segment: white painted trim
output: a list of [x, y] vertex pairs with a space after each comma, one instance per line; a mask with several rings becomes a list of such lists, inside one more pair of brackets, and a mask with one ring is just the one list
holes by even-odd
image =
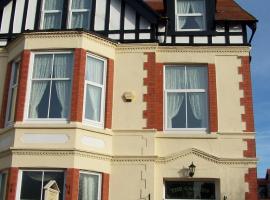
[[101, 200], [102, 188], [102, 180], [103, 182], [102, 178], [102, 174], [100, 173], [93, 172], [82, 170], [80, 170], [80, 174], [86, 174], [91, 175], [98, 176], [98, 199], [96, 200]]
[[[90, 57], [103, 61], [104, 65], [102, 66], [104, 67], [103, 74], [103, 86], [99, 84], [95, 83], [92, 82], [85, 79], [84, 84], [84, 90], [83, 107], [83, 124], [85, 125], [89, 125], [98, 128], [104, 128], [105, 114], [105, 109], [106, 91], [106, 87], [107, 79], [106, 81], [107, 73], [107, 65], [108, 63], [106, 59], [102, 57], [95, 55], [91, 53], [87, 53], [86, 60], [85, 68], [85, 72], [86, 74], [87, 66], [87, 58]], [[100, 121], [95, 121], [85, 118], [86, 95], [86, 91], [87, 85], [91, 85], [102, 88], [101, 107], [100, 112], [101, 110], [100, 117]]]

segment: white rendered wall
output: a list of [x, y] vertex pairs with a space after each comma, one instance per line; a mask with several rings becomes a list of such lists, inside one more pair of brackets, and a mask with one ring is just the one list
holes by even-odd
[[37, 0], [29, 0], [27, 15], [26, 21], [25, 30], [32, 30], [34, 29], [35, 19], [36, 8], [37, 4]]
[[133, 30], [135, 29], [136, 17], [136, 13], [130, 6], [126, 5], [125, 12], [124, 28], [126, 30]]
[[13, 27], [13, 33], [20, 33], [21, 31], [21, 29], [23, 17], [24, 8], [25, 0], [17, 0], [16, 5], [14, 20]]
[[10, 20], [12, 8], [12, 3], [13, 5], [12, 1], [4, 8], [3, 13], [2, 22], [1, 29], [0, 33], [8, 33], [9, 30]]
[[120, 30], [120, 23], [121, 7], [121, 1], [119, 0], [111, 0], [110, 11], [110, 20], [109, 29], [112, 30]]
[[98, 0], [96, 1], [96, 5], [95, 22], [95, 30], [104, 30], [105, 24], [106, 8], [106, 0]]

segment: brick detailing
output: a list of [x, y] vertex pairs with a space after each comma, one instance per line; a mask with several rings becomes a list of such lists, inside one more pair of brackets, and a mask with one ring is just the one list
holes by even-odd
[[16, 190], [17, 186], [18, 174], [19, 169], [17, 168], [10, 168], [9, 170], [8, 179], [7, 192], [6, 196], [6, 200], [15, 200], [16, 196]]
[[7, 66], [6, 74], [5, 78], [3, 94], [2, 104], [1, 108], [0, 119], [0, 128], [4, 128], [5, 126], [6, 111], [7, 107], [8, 100], [8, 96], [10, 84], [11, 75], [12, 67], [10, 62]]
[[243, 156], [249, 158], [256, 158], [256, 144], [255, 139], [243, 139], [243, 141], [247, 143], [247, 151], [246, 149], [243, 153]]
[[111, 129], [112, 125], [112, 115], [113, 97], [113, 87], [114, 69], [114, 60], [110, 59], [108, 59], [107, 68], [107, 82], [106, 91], [105, 116], [105, 128]]
[[29, 67], [30, 55], [31, 54], [29, 50], [24, 50], [21, 55], [21, 63], [19, 72], [18, 89], [16, 102], [15, 115], [15, 121], [23, 121], [24, 115], [25, 102], [27, 86], [28, 74]]
[[109, 181], [110, 175], [105, 173], [102, 173], [102, 200], [109, 200]]
[[68, 168], [66, 172], [66, 181], [65, 188], [66, 186], [65, 195], [65, 200], [78, 200], [79, 188], [79, 169]]
[[245, 176], [245, 181], [248, 185], [249, 191], [245, 193], [245, 200], [258, 200], [257, 185], [257, 169], [255, 168], [250, 168], [249, 167], [247, 175], [246, 173]]
[[244, 106], [244, 114], [242, 114], [242, 121], [246, 123], [246, 129], [242, 131], [247, 132], [253, 132], [255, 131], [254, 124], [253, 106], [252, 95], [251, 76], [250, 69], [250, 65], [249, 56], [246, 56], [241, 58], [242, 64], [242, 66], [238, 68], [238, 73], [242, 75], [243, 79], [243, 81], [239, 83], [239, 87], [241, 91], [242, 89], [244, 94], [243, 96], [244, 97], [240, 99], [240, 102], [241, 106]]
[[213, 64], [208, 64], [208, 85], [209, 111], [209, 131], [212, 132], [217, 132], [218, 130], [218, 115], [217, 100], [216, 81], [216, 72], [215, 65]]
[[163, 64], [161, 63], [156, 63], [156, 56], [154, 52], [149, 52], [151, 53], [145, 53], [146, 56], [147, 54], [147, 62], [144, 63], [144, 68], [147, 72], [147, 76], [144, 80], [144, 84], [147, 88], [147, 94], [144, 94], [143, 99], [144, 102], [146, 102], [146, 110], [143, 111], [143, 116], [146, 120], [146, 125], [145, 129], [157, 129], [158, 131], [162, 131], [163, 129]]
[[74, 60], [73, 79], [72, 89], [71, 106], [71, 113], [70, 120], [73, 121], [82, 122], [83, 109], [84, 91], [85, 72], [86, 58], [86, 50], [82, 49], [75, 49], [74, 54]]

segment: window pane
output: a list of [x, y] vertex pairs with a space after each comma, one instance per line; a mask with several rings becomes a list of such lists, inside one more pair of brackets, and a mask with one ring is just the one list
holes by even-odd
[[167, 128], [186, 128], [186, 117], [185, 94], [183, 93], [168, 93], [167, 96]]
[[208, 108], [207, 101], [207, 97], [206, 93], [188, 93], [187, 113], [188, 123], [188, 128], [206, 128], [208, 123], [208, 116], [207, 112]]
[[31, 94], [29, 106], [29, 117], [32, 118], [47, 118], [48, 112], [49, 99], [50, 89], [50, 82], [48, 81], [33, 81], [32, 84]]
[[40, 200], [41, 196], [42, 182], [42, 172], [32, 172], [24, 171], [22, 175], [21, 193], [20, 198], [22, 200], [30, 199], [33, 200]]
[[96, 83], [103, 84], [103, 80], [104, 66], [104, 61], [88, 56], [87, 58], [86, 71], [86, 80], [88, 80]]
[[[62, 200], [63, 199], [64, 189], [64, 172], [45, 172], [47, 171], [44, 172], [43, 189], [49, 182], [50, 181], [52, 180], [56, 181], [57, 184], [59, 188], [60, 192], [59, 196], [59, 200]], [[43, 191], [43, 198], [41, 199], [44, 199], [44, 188]]]
[[72, 0], [72, 9], [90, 9], [90, 5], [92, 4], [92, 1], [90, 0]]
[[79, 185], [79, 200], [98, 200], [98, 196], [99, 178], [97, 175], [86, 174], [82, 173], [80, 174]]
[[50, 78], [51, 74], [52, 66], [52, 60], [53, 56], [51, 55], [35, 55], [34, 63], [33, 74], [32, 78], [39, 78], [37, 79], [44, 78]]
[[186, 68], [187, 72], [187, 88], [190, 89], [207, 89], [208, 81], [207, 68], [205, 67], [188, 67]]
[[54, 61], [54, 67], [53, 78], [71, 78], [72, 74], [73, 57], [72, 54], [55, 54]]
[[85, 118], [91, 120], [100, 122], [101, 112], [101, 106], [102, 94], [102, 90], [101, 88], [90, 85], [87, 85], [86, 90], [85, 110]]
[[203, 17], [201, 16], [178, 16], [178, 29], [198, 29], [203, 30], [205, 29]]
[[45, 13], [44, 16], [44, 23], [43, 28], [46, 29], [60, 29], [61, 27], [61, 13], [57, 12], [58, 13]]
[[6, 188], [7, 184], [7, 174], [3, 173], [1, 173], [0, 176], [0, 200], [5, 200], [6, 189], [8, 188]]
[[45, 3], [45, 10], [62, 10], [63, 6], [63, 0], [46, 0]]
[[165, 73], [166, 89], [184, 89], [185, 87], [185, 67], [172, 66], [170, 67], [166, 67]]
[[204, 11], [204, 0], [178, 0], [177, 3], [177, 14], [181, 14], [194, 13], [203, 13]]
[[18, 70], [19, 72], [19, 67], [20, 63], [18, 62], [17, 61], [14, 65], [13, 69], [13, 73], [12, 78], [13, 78], [12, 83], [12, 85], [16, 85], [18, 81], [18, 72], [19, 74]]
[[8, 119], [7, 117], [8, 122], [10, 122], [14, 120], [15, 108], [16, 101], [17, 91], [17, 87], [13, 88], [11, 91], [10, 100], [11, 100], [8, 112]]
[[66, 118], [69, 116], [70, 100], [71, 85], [70, 81], [53, 81], [52, 83], [51, 94], [50, 107], [49, 118]]
[[88, 29], [89, 27], [89, 21], [90, 17], [89, 16], [89, 12], [73, 12], [72, 15], [71, 28], [81, 28]]

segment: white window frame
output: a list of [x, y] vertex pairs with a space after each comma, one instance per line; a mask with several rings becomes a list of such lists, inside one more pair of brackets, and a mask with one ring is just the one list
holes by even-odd
[[[87, 53], [86, 58], [85, 73], [86, 75], [87, 65], [87, 57], [91, 57], [102, 61], [104, 62], [103, 79], [103, 85], [98, 84], [90, 81], [86, 80], [86, 77], [84, 77], [84, 92], [83, 111], [83, 123], [86, 125], [90, 125], [97, 128], [104, 128], [105, 109], [106, 92], [107, 78], [107, 59], [104, 58], [93, 54], [91, 53]], [[86, 99], [86, 93], [87, 85], [91, 85], [97, 87], [102, 88], [102, 93], [100, 114], [100, 118], [101, 120], [99, 122], [85, 118]]]
[[[16, 107], [16, 100], [14, 105], [13, 104], [11, 97], [12, 98], [14, 94], [14, 92], [18, 87], [19, 76], [20, 62], [20, 57], [12, 62], [12, 67], [9, 86], [8, 98], [6, 111], [5, 122], [5, 127], [11, 127], [13, 125], [14, 121], [14, 119], [7, 119], [10, 117], [8, 116], [12, 114], [12, 108], [13, 106]], [[18, 70], [17, 71], [17, 77], [14, 77], [15, 70]], [[16, 83], [14, 85], [13, 83], [14, 81], [12, 80], [16, 79]], [[18, 68], [16, 69], [16, 64], [18, 64]], [[15, 113], [15, 109], [14, 109], [14, 110]], [[16, 96], [15, 98], [17, 98]]]
[[[168, 125], [167, 118], [167, 94], [170, 93], [184, 93], [186, 101], [185, 100], [186, 114], [186, 127], [188, 122], [187, 119], [187, 94], [190, 93], [206, 93], [206, 96], [207, 98], [209, 94], [208, 92], [208, 88], [204, 89], [166, 89], [166, 68], [169, 67], [185, 67], [185, 77], [187, 76], [186, 72], [186, 68], [191, 67], [200, 67], [201, 66], [191, 64], [190, 65], [181, 64], [177, 65], [165, 65], [163, 71], [163, 83], [164, 99], [163, 104], [164, 114], [163, 118], [164, 124], [164, 130], [168, 132], [166, 133], [173, 133], [175, 132], [180, 133], [193, 132], [202, 133], [206, 133], [209, 127], [209, 109], [208, 97], [207, 99], [206, 103], [208, 104], [206, 105], [205, 105], [208, 109], [206, 109], [207, 111], [206, 116], [207, 114], [207, 124], [208, 126], [205, 128], [169, 128], [166, 126]], [[202, 64], [201, 67], [205, 67], [207, 70], [207, 67], [203, 65]]]
[[[74, 52], [70, 51], [51, 51], [53, 52], [48, 51], [46, 52], [31, 52], [30, 60], [29, 64], [29, 68], [27, 85], [26, 100], [24, 112], [24, 120], [28, 122], [35, 123], [49, 123], [47, 122], [54, 123], [68, 123], [70, 117], [71, 111], [71, 102], [70, 100], [69, 112], [69, 116], [66, 118], [29, 118], [29, 109], [31, 96], [32, 86], [32, 77], [34, 66], [34, 61], [35, 55], [43, 55], [48, 54], [46, 55], [66, 54], [70, 54], [74, 55]], [[71, 78], [57, 78], [57, 80], [68, 80], [71, 82], [70, 87], [71, 93], [71, 97], [69, 98], [72, 98], [72, 85], [73, 75], [74, 63], [74, 59], [73, 57], [72, 73]], [[55, 79], [51, 78], [48, 78], [48, 81], [56, 80]], [[50, 99], [52, 98], [49, 98], [48, 111], [49, 109], [50, 105]], [[55, 62], [52, 62], [52, 66], [53, 68], [53, 63]], [[39, 79], [35, 79], [33, 80], [37, 80]], [[47, 79], [43, 79], [41, 80], [45, 80]], [[50, 94], [51, 96], [51, 92], [50, 90]], [[54, 60], [54, 55], [53, 58]]]
[[[91, 175], [98, 176], [98, 200], [101, 200], [102, 188], [102, 177], [101, 173], [92, 172], [83, 170], [80, 170], [80, 175], [82, 174], [86, 174]], [[80, 181], [80, 176], [79, 179]]]
[[[65, 193], [66, 187], [65, 189], [66, 177], [66, 172], [63, 170], [57, 170], [57, 169], [55, 170], [51, 169], [53, 170], [47, 169], [43, 170], [41, 169], [21, 169], [23, 170], [19, 170], [18, 176], [17, 187], [16, 194], [16, 198], [14, 199], [19, 200], [20, 200], [21, 190], [22, 182], [22, 178], [23, 172], [41, 172], [43, 173], [42, 178], [43, 179], [44, 173], [45, 172], [62, 172], [64, 173], [63, 188], [63, 199], [59, 199], [62, 200], [66, 199], [65, 198]], [[43, 191], [42, 189], [41, 196], [41, 200], [42, 199]], [[43, 186], [43, 180], [42, 181], [42, 187], [43, 189], [44, 184]]]
[[[175, 27], [176, 25], [175, 30], [178, 31], [184, 32], [187, 31], [204, 31], [206, 28], [206, 0], [201, 0], [204, 1], [204, 9], [203, 13], [189, 13], [183, 14], [185, 13], [179, 14], [177, 11], [177, 1], [179, 0], [175, 0]], [[203, 18], [204, 28], [205, 29], [180, 29], [179, 26], [179, 22], [178, 18], [181, 17], [201, 17]]]
[[[4, 192], [4, 199], [6, 199], [7, 192], [7, 188], [8, 184], [7, 186], [8, 182], [8, 172], [6, 171], [0, 171], [0, 175], [1, 177], [3, 173], [4, 174], [6, 175], [5, 185]], [[3, 185], [0, 185], [0, 191], [2, 186]]]
[[88, 12], [89, 14], [88, 24], [87, 29], [90, 29], [90, 22], [92, 6], [91, 3], [92, 5], [92, 0], [91, 1], [90, 8], [86, 9], [72, 9], [72, 1], [74, 0], [70, 0], [69, 3], [68, 18], [68, 28], [70, 28], [71, 30], [72, 26], [71, 28], [72, 18], [72, 14], [75, 13], [83, 13]]
[[[192, 180], [188, 179], [165, 179], [163, 182], [163, 200], [201, 200], [199, 199], [168, 199], [164, 198], [166, 197], [166, 191], [165, 182], [168, 181], [169, 181], [188, 182], [186, 181], [194, 182], [198, 181], [203, 182], [203, 181], [207, 182], [214, 182], [215, 186], [215, 192], [216, 200], [220, 199], [219, 196], [220, 196], [219, 193], [219, 189], [220, 185], [218, 180], [214, 179], [213, 180], [211, 179], [190, 179]], [[203, 199], [206, 200], [208, 199]], [[211, 198], [210, 200], [212, 200]]]
[[45, 10], [45, 1], [47, 0], [42, 0], [42, 5], [41, 14], [40, 29], [42, 30], [46, 30], [44, 27], [44, 20], [45, 14], [56, 13], [61, 13], [61, 22], [59, 30], [60, 29], [61, 29], [62, 24], [63, 10]]

